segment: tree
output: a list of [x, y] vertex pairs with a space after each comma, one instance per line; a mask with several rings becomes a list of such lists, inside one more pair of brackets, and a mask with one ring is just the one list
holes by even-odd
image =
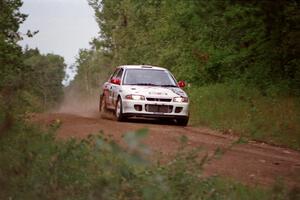
[[101, 52], [108, 52], [111, 56], [111, 65], [130, 64], [149, 64], [163, 66], [171, 69], [177, 77], [182, 78], [199, 85], [238, 80], [259, 88], [263, 91], [270, 87], [279, 87], [291, 94], [300, 94], [300, 72], [299, 59], [300, 47], [299, 42], [300, 30], [299, 26], [300, 22], [299, 2], [294, 0], [281, 0], [276, 3], [269, 0], [264, 1], [254, 0], [249, 1], [231, 0], [222, 1], [216, 0], [209, 1], [189, 0], [179, 0], [175, 3], [171, 0], [146, 0], [142, 2], [134, 0], [87, 0], [95, 11], [96, 18], [101, 31], [97, 43]]
[[29, 92], [33, 95], [41, 99], [42, 105], [44, 110], [54, 105], [59, 103], [63, 95], [63, 88], [62, 81], [66, 75], [64, 70], [66, 66], [62, 57], [54, 54], [41, 55], [38, 49], [32, 49], [24, 51], [24, 64], [29, 70], [23, 74], [25, 75], [23, 81], [24, 88], [23, 89]]
[[22, 4], [21, 0], [0, 0], [0, 105], [1, 103], [0, 109], [3, 110], [4, 116], [2, 127], [0, 124], [0, 132], [5, 129], [9, 128], [11, 126], [13, 119], [11, 111], [14, 99], [16, 92], [21, 86], [21, 73], [24, 69], [22, 63], [22, 54], [21, 47], [17, 43], [21, 37], [19, 31], [18, 33], [19, 26], [25, 19], [27, 15], [20, 13], [19, 9]]

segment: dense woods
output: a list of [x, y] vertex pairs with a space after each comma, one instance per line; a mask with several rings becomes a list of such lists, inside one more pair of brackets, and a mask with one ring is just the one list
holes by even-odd
[[21, 47], [17, 43], [24, 37], [31, 37], [38, 32], [33, 33], [29, 30], [26, 34], [18, 31], [20, 24], [26, 19], [27, 15], [21, 13], [19, 10], [22, 4], [21, 0], [10, 0], [12, 1], [1, 0], [0, 3], [0, 132], [11, 127], [16, 117], [27, 112], [40, 111], [44, 110], [58, 103], [63, 94], [63, 88], [62, 81], [65, 75], [64, 70], [65, 67], [64, 60], [61, 56], [50, 54], [46, 55], [42, 55], [38, 49], [29, 49], [27, 48], [23, 51]]
[[[180, 79], [184, 79], [195, 85], [230, 82], [234, 80], [259, 89], [264, 93], [270, 91], [287, 95], [299, 95], [300, 81], [300, 68], [299, 64], [300, 46], [300, 21], [299, 2], [291, 0], [269, 1], [252, 0], [248, 1], [230, 0], [224, 1], [214, 0], [210, 1], [188, 0], [148, 0], [144, 1], [128, 0], [89, 0], [89, 4], [93, 7], [100, 30], [100, 36], [92, 41], [92, 49], [87, 51], [90, 56], [87, 62], [78, 62], [80, 76], [82, 71], [88, 70], [101, 72], [100, 68], [106, 68], [124, 64], [151, 64], [169, 68]], [[95, 84], [95, 73], [90, 73], [91, 84]], [[79, 54], [79, 60], [87, 58], [84, 54]], [[94, 61], [101, 57], [101, 62]]]

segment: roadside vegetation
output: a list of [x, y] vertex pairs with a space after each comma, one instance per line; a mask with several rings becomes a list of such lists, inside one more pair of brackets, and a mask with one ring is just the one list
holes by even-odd
[[187, 89], [191, 99], [191, 116], [190, 125], [196, 125], [201, 124], [220, 131], [224, 134], [234, 134], [251, 139], [268, 142], [268, 143], [287, 146], [300, 150], [300, 97], [295, 97], [283, 96], [275, 94], [262, 95], [260, 91], [257, 88], [249, 87], [239, 83], [227, 83], [225, 84], [216, 84], [204, 86], [197, 88], [194, 87]]
[[205, 157], [201, 159], [197, 158], [198, 151], [186, 149], [186, 140], [182, 139], [182, 144], [176, 155], [169, 162], [162, 164], [158, 163], [154, 164], [144, 158], [151, 152], [139, 141], [148, 134], [146, 130], [142, 130], [125, 134], [123, 138], [126, 142], [126, 148], [120, 146], [111, 139], [99, 133], [82, 140], [69, 139], [56, 141], [55, 130], [60, 126], [59, 122], [53, 122], [46, 132], [31, 125], [18, 124], [0, 139], [0, 199], [122, 199], [168, 199], [172, 200], [193, 199], [296, 199], [297, 193], [290, 192], [280, 183], [270, 189], [264, 189], [252, 186], [245, 186], [239, 183], [215, 177], [206, 178], [202, 176], [202, 167], [206, 160]]

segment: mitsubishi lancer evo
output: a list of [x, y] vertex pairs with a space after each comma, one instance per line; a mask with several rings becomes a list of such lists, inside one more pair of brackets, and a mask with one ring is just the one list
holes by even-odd
[[185, 126], [188, 124], [189, 116], [189, 99], [186, 93], [181, 88], [185, 87], [184, 81], [176, 82], [175, 78], [168, 70], [164, 68], [146, 65], [124, 65], [116, 68], [116, 69], [107, 82], [103, 85], [100, 97], [99, 110], [102, 117], [104, 112], [113, 111], [115, 118], [119, 121], [123, 121], [127, 118], [135, 117], [150, 118], [167, 118], [174, 119], [178, 125]]

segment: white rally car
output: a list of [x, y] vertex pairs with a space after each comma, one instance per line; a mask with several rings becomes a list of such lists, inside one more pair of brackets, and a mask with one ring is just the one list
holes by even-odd
[[185, 126], [188, 124], [189, 116], [189, 100], [187, 95], [181, 88], [186, 85], [182, 80], [177, 83], [174, 77], [167, 69], [146, 65], [125, 65], [117, 67], [117, 68], [106, 83], [104, 83], [100, 97], [99, 111], [102, 113], [109, 111], [113, 111], [117, 120], [122, 121], [127, 118], [132, 117], [168, 118], [175, 119], [178, 125]]

